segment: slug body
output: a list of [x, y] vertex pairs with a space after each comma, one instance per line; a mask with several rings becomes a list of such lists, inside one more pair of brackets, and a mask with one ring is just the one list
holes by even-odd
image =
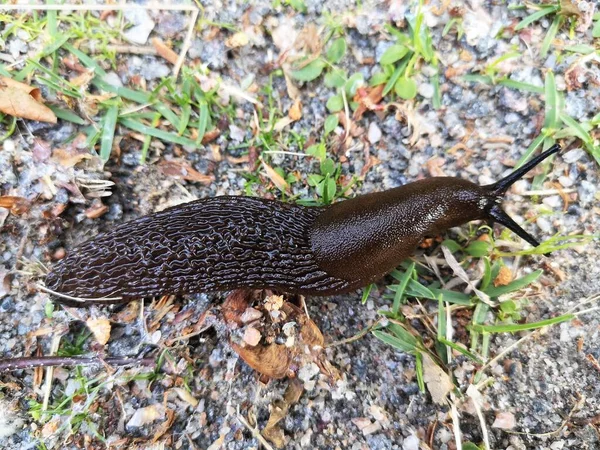
[[500, 202], [508, 187], [545, 158], [561, 149], [556, 145], [494, 185], [482, 186], [457, 178], [443, 177], [420, 180], [391, 190], [360, 196], [325, 207], [307, 207], [251, 197], [227, 196], [198, 200], [128, 222], [79, 246], [57, 264], [46, 279], [46, 286], [61, 296], [62, 303], [79, 304], [84, 300], [108, 303], [143, 297], [250, 288], [268, 288], [284, 292], [320, 296], [343, 293], [360, 288], [384, 276], [412, 254], [423, 238], [439, 234], [450, 228], [475, 220], [495, 221], [507, 227], [533, 245], [539, 244], [501, 210]]

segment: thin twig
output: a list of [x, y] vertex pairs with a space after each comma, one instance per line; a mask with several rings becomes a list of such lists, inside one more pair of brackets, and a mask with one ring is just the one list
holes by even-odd
[[88, 366], [103, 365], [104, 363], [115, 366], [129, 365], [152, 366], [156, 364], [156, 359], [152, 358], [144, 358], [112, 357], [103, 358], [95, 357], [72, 357], [50, 356], [40, 356], [38, 357], [23, 357], [0, 359], [0, 372], [30, 369], [40, 367]]
[[358, 333], [348, 338], [347, 338], [327, 344], [325, 347], [328, 348], [334, 347], [347, 344], [355, 341], [361, 338], [371, 331], [371, 330], [384, 319], [380, 318], [374, 323], [370, 326], [365, 328]]
[[239, 410], [239, 406], [238, 404], [237, 413], [237, 418], [251, 433], [267, 450], [274, 450], [273, 448], [260, 433], [257, 428], [251, 426], [247, 421], [241, 414]]
[[176, 79], [185, 59], [185, 57], [191, 45], [195, 25], [197, 21], [199, 13], [198, 9], [194, 9], [191, 15], [191, 22], [189, 27], [179, 55], [173, 70], [173, 74]]

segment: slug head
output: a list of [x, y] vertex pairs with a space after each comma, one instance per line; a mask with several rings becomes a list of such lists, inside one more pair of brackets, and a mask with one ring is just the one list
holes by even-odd
[[511, 218], [502, 209], [500, 205], [507, 190], [513, 184], [545, 159], [561, 150], [561, 146], [555, 143], [551, 148], [537, 156], [498, 182], [483, 187], [489, 194], [490, 201], [486, 208], [486, 212], [490, 220], [494, 221], [506, 227], [523, 239], [535, 247], [539, 245], [539, 242], [522, 228]]

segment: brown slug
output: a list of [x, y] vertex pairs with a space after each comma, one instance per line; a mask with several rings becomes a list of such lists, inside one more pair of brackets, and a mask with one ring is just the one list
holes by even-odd
[[500, 223], [534, 246], [540, 245], [501, 209], [502, 197], [510, 186], [543, 160], [561, 149], [555, 145], [496, 183], [484, 187], [455, 177], [441, 177], [424, 179], [382, 192], [368, 194], [322, 207], [308, 207], [243, 196], [225, 196], [198, 200], [127, 222], [78, 246], [56, 265], [46, 279], [46, 287], [60, 295], [62, 303], [80, 305], [89, 299], [97, 303], [111, 303], [143, 297], [229, 290], [240, 288], [268, 288], [283, 292], [315, 296], [339, 294], [358, 289], [384, 276], [410, 256], [425, 237], [439, 234], [450, 228], [475, 220], [484, 220]]

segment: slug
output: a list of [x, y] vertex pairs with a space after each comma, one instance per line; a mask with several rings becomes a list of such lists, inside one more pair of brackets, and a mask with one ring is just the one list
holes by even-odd
[[540, 244], [501, 209], [502, 198], [511, 185], [543, 160], [562, 149], [555, 145], [503, 179], [491, 185], [482, 186], [454, 177], [439, 177], [420, 180], [386, 191], [368, 194], [322, 207], [307, 207], [254, 197], [224, 196], [198, 200], [127, 222], [78, 246], [56, 265], [46, 278], [46, 287], [60, 297], [59, 302], [78, 305], [88, 300], [98, 303], [114, 303], [142, 297], [230, 290], [241, 288], [267, 288], [287, 293], [315, 296], [325, 296], [349, 292], [363, 287], [387, 274], [413, 253], [422, 240], [473, 220], [485, 220], [503, 225], [535, 247]]

